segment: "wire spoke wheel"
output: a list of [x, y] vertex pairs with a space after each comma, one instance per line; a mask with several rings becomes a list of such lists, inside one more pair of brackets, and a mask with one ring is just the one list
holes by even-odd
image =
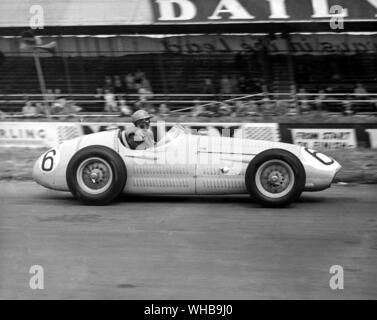
[[127, 180], [127, 169], [123, 160], [116, 151], [104, 146], [98, 145], [92, 145], [79, 150], [71, 159], [67, 167], [66, 174], [67, 183], [70, 190], [75, 197], [85, 203], [91, 205], [106, 205], [113, 201], [123, 190]]
[[252, 159], [246, 171], [245, 182], [247, 189], [251, 197], [266, 206], [277, 207], [285, 206], [293, 202], [298, 199], [304, 189], [306, 179], [305, 170], [300, 160], [293, 154], [285, 150], [276, 148], [263, 151]]
[[113, 173], [111, 168], [108, 162], [103, 159], [97, 157], [93, 157], [85, 160], [80, 164], [77, 170], [76, 176], [79, 187], [86, 192], [93, 194], [98, 194], [103, 192], [107, 190], [110, 186], [112, 182], [113, 178]]
[[277, 159], [267, 161], [260, 166], [257, 171], [255, 177], [256, 181], [256, 185], [259, 191], [266, 196], [272, 198], [277, 198], [285, 196], [293, 188], [294, 182], [294, 174], [292, 169], [289, 164], [281, 160]]

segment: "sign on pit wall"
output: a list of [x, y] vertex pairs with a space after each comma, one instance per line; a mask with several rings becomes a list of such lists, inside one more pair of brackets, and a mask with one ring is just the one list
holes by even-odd
[[369, 129], [369, 128], [365, 130], [368, 134], [369, 136], [370, 144], [371, 148], [376, 149], [377, 149], [377, 129]]
[[[63, 141], [75, 138], [85, 134], [90, 134], [115, 128], [119, 128], [123, 129], [132, 123], [77, 123], [51, 122], [0, 122], [0, 146], [9, 147], [22, 147], [37, 148], [52, 147]], [[275, 141], [280, 141], [280, 137], [278, 124], [274, 123], [257, 123], [253, 124], [231, 123], [181, 123], [186, 127], [190, 128], [194, 134], [216, 136], [223, 136], [240, 138], [243, 134], [245, 138], [251, 139]], [[165, 123], [152, 126], [156, 138], [158, 130], [169, 130], [173, 125], [173, 123]]]
[[[343, 128], [339, 125], [333, 124], [327, 128], [322, 124], [311, 124], [309, 128], [292, 128], [292, 125], [283, 125], [275, 123], [212, 123], [180, 123], [191, 129], [193, 133], [201, 135], [222, 136], [260, 140], [275, 141], [279, 141], [293, 143], [315, 149], [332, 149], [355, 148], [359, 146], [364, 146], [373, 148], [377, 148], [377, 129], [375, 125], [367, 124], [350, 124], [347, 128]], [[131, 123], [96, 123], [42, 122], [0, 122], [0, 147], [19, 147], [40, 148], [53, 147], [63, 141], [78, 137], [82, 135], [94, 133], [119, 127], [123, 129]], [[156, 138], [158, 130], [168, 130], [174, 123], [165, 123], [165, 124], [152, 127]]]
[[309, 148], [314, 149], [323, 150], [344, 149], [357, 148], [357, 141], [355, 131], [355, 129], [338, 129], [330, 128], [332, 129], [320, 128], [322, 129], [314, 128], [301, 128], [299, 129], [291, 129], [292, 139], [293, 143]]
[[82, 135], [82, 130], [76, 123], [60, 123], [38, 122], [0, 122], [0, 146], [11, 147], [20, 147], [41, 148], [54, 146], [65, 140], [77, 137]]

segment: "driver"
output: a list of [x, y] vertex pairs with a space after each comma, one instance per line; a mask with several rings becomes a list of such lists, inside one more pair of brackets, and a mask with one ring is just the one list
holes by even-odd
[[144, 110], [138, 110], [131, 115], [131, 120], [134, 125], [126, 129], [126, 133], [127, 141], [131, 149], [144, 150], [153, 147], [155, 144], [153, 132], [150, 128], [150, 120], [153, 116]]

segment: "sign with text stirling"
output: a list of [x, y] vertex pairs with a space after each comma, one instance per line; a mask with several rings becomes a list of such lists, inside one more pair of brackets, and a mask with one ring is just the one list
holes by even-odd
[[71, 139], [82, 135], [81, 128], [74, 123], [36, 122], [0, 122], [0, 147], [17, 147], [40, 148], [52, 147], [65, 140]]
[[204, 0], [150, 0], [152, 3], [155, 23], [206, 23], [239, 22], [255, 22], [284, 21], [288, 22], [299, 21], [327, 21], [333, 17], [343, 17], [345, 21], [350, 20], [373, 20], [377, 19], [377, 0]]

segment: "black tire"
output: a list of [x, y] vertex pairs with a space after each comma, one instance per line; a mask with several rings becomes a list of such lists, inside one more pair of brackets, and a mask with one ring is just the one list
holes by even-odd
[[[285, 150], [279, 149], [269, 149], [258, 154], [249, 164], [246, 171], [245, 181], [248, 192], [253, 199], [265, 206], [272, 207], [283, 207], [297, 200], [300, 196], [305, 186], [306, 177], [305, 170], [300, 160], [293, 154]], [[291, 178], [292, 174], [294, 179], [292, 183], [290, 178], [289, 183], [285, 190], [282, 188], [282, 196], [278, 198], [278, 191], [276, 194], [277, 197], [273, 197], [266, 195], [269, 193], [272, 195], [262, 184], [260, 177], [259, 177], [263, 172], [264, 167], [268, 168], [271, 164], [271, 168], [275, 165], [281, 166], [288, 165], [285, 169]], [[284, 180], [280, 183], [284, 184]], [[270, 188], [275, 188], [275, 185]]]
[[[67, 166], [66, 177], [68, 186], [72, 194], [79, 200], [87, 204], [94, 205], [106, 205], [115, 199], [123, 190], [127, 180], [127, 171], [123, 160], [115, 151], [107, 147], [94, 145], [84, 148], [76, 153], [72, 158]], [[78, 177], [78, 170], [85, 170], [80, 168], [85, 162], [96, 161], [90, 159], [95, 159], [99, 163], [103, 162], [104, 164], [102, 168], [105, 168], [111, 176], [105, 187], [106, 188], [103, 192], [97, 193], [95, 189], [91, 189], [87, 184], [83, 186], [83, 179], [85, 178]], [[89, 190], [93, 190], [93, 193], [87, 191]]]

